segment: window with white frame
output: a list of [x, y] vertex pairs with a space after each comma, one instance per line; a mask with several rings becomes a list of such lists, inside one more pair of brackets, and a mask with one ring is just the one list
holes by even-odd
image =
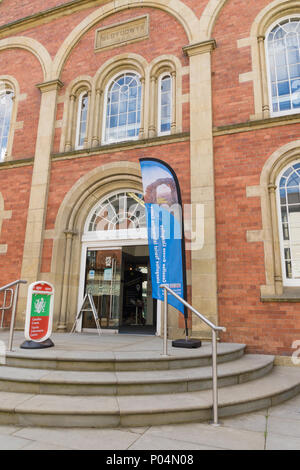
[[88, 108], [89, 100], [88, 93], [85, 91], [79, 95], [78, 103], [77, 120], [76, 135], [75, 148], [80, 149], [84, 147], [84, 143], [86, 136], [87, 130], [87, 126]]
[[300, 285], [300, 161], [292, 164], [285, 168], [277, 180], [277, 196], [279, 216], [279, 227], [281, 250], [283, 281], [284, 285]]
[[165, 74], [160, 77], [159, 82], [159, 91], [158, 96], [159, 100], [158, 107], [158, 133], [161, 135], [170, 133], [171, 129], [172, 109], [172, 79], [170, 74]]
[[5, 89], [0, 92], [0, 161], [4, 161], [6, 155], [7, 149], [8, 140], [10, 129], [11, 118], [12, 114], [13, 102], [14, 92], [10, 89]]
[[144, 204], [143, 195], [134, 190], [127, 190], [110, 194], [96, 204], [91, 211], [86, 221], [83, 238], [87, 240], [96, 238], [100, 239], [137, 238], [147, 238], [145, 202]]
[[104, 143], [115, 142], [126, 140], [137, 139], [139, 134], [141, 119], [141, 97], [142, 89], [139, 75], [133, 72], [125, 72], [114, 78], [109, 84], [107, 89], [106, 100], [104, 126]]
[[270, 111], [272, 116], [297, 113], [300, 113], [300, 16], [298, 17], [291, 17], [282, 19], [270, 28], [266, 36], [266, 49], [269, 87]]

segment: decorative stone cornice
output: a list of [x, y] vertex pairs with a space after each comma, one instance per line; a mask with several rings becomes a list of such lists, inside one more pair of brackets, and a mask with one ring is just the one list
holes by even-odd
[[57, 80], [53, 80], [49, 81], [39, 84], [36, 85], [37, 89], [38, 87], [42, 93], [45, 93], [50, 91], [57, 90], [63, 87], [64, 85], [58, 78]]
[[210, 40], [201, 42], [188, 45], [183, 47], [182, 49], [185, 55], [190, 56], [211, 52], [217, 47], [216, 45], [216, 41], [213, 39]]
[[[49, 22], [53, 20], [72, 13], [87, 9], [93, 6], [104, 4], [104, 0], [72, 0], [65, 3], [27, 16], [6, 24], [0, 26], [0, 38], [4, 37], [11, 34], [15, 34], [19, 32], [36, 26], [40, 24]], [[0, 0], [1, 4], [2, 0]]]

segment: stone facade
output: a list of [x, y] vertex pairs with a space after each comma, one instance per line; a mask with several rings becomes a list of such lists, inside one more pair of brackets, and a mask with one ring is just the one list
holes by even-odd
[[[300, 298], [300, 284], [287, 289], [284, 284], [280, 259], [279, 230], [275, 196], [277, 176], [286, 164], [300, 159], [300, 113], [271, 117], [264, 40], [269, 26], [281, 18], [300, 14], [299, 2], [283, 0], [246, 2], [233, 0], [158, 0], [150, 1], [120, 0], [112, 2], [95, 0], [49, 1], [46, 9], [40, 0], [19, 2], [2, 0], [0, 32], [0, 80], [13, 88], [15, 97], [6, 157], [0, 164], [0, 285], [22, 277], [29, 282], [44, 279], [56, 286], [55, 328], [67, 329], [74, 320], [77, 307], [82, 232], [86, 218], [95, 201], [112, 191], [128, 188], [142, 189], [138, 159], [144, 157], [160, 158], [170, 164], [178, 175], [184, 203], [203, 207], [204, 244], [197, 249], [187, 252], [187, 271], [189, 301], [209, 319], [227, 328], [222, 340], [246, 343], [250, 351], [289, 356], [292, 352], [292, 342], [300, 338], [300, 320], [298, 313]], [[137, 140], [107, 144], [103, 142], [103, 119], [106, 87], [114, 75], [130, 69], [139, 74], [143, 90], [140, 133]], [[171, 129], [168, 135], [159, 135], [157, 118], [158, 106], [157, 87], [161, 73], [168, 73], [172, 81], [172, 106]], [[77, 149], [75, 141], [78, 99], [84, 90], [89, 98], [86, 136], [82, 147]], [[209, 338], [210, 333], [194, 316], [190, 321], [193, 337]], [[24, 321], [26, 288], [21, 288], [17, 324], [21, 329]], [[182, 334], [183, 319], [172, 313], [170, 335]]]

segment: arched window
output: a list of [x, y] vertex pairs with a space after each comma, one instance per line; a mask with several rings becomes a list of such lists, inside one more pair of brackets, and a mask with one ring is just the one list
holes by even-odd
[[266, 37], [266, 49], [268, 68], [269, 91], [271, 116], [296, 113], [300, 113], [300, 17], [291, 17], [283, 19], [271, 27]]
[[283, 281], [285, 285], [300, 285], [300, 161], [294, 163], [283, 170], [277, 181], [277, 197], [279, 212], [279, 227], [281, 250]]
[[159, 99], [158, 106], [158, 134], [166, 134], [170, 133], [171, 129], [172, 111], [172, 78], [170, 74], [164, 74], [159, 79], [159, 91], [158, 95]]
[[85, 91], [80, 94], [78, 101], [77, 120], [75, 147], [75, 148], [80, 149], [84, 147], [84, 142], [86, 138], [87, 129], [88, 107], [89, 100], [88, 93]]
[[126, 72], [113, 79], [108, 86], [106, 100], [104, 126], [104, 143], [115, 142], [126, 140], [137, 139], [139, 134], [141, 119], [141, 84], [139, 76], [133, 72]]
[[0, 161], [4, 160], [6, 155], [7, 149], [8, 140], [10, 129], [11, 118], [12, 114], [13, 102], [14, 92], [10, 89], [6, 89], [0, 92], [0, 153], [1, 151], [0, 157]]
[[128, 190], [112, 194], [95, 205], [87, 219], [85, 226], [83, 240], [97, 239], [102, 240], [110, 239], [147, 238], [146, 217], [145, 206], [142, 194], [135, 191]]

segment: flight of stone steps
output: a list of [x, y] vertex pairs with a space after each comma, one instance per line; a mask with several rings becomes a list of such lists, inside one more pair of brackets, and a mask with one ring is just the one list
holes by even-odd
[[[161, 356], [157, 350], [152, 353], [117, 352], [113, 353], [82, 351], [62, 351], [48, 350], [30, 351], [20, 350], [6, 354], [6, 365], [0, 365], [0, 424], [7, 424], [31, 426], [76, 427], [96, 427], [143, 426], [209, 420], [212, 415], [212, 390], [211, 345], [207, 343], [197, 350], [183, 350], [177, 351], [167, 358]], [[274, 367], [274, 356], [245, 354], [245, 345], [240, 344], [218, 343], [219, 417], [233, 415], [265, 408], [290, 398], [300, 392], [300, 369], [291, 367]]]

